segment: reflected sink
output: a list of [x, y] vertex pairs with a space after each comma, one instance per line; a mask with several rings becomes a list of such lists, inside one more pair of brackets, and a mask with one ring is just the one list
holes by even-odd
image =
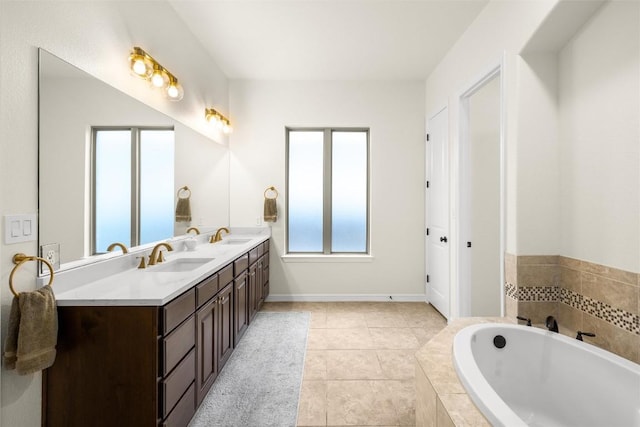
[[150, 266], [149, 269], [150, 272], [185, 272], [193, 270], [215, 259], [216, 258], [180, 258], [178, 259], [162, 263], [160, 265]]
[[250, 241], [252, 239], [227, 239], [222, 241], [223, 244], [235, 245], [240, 244], [244, 244]]

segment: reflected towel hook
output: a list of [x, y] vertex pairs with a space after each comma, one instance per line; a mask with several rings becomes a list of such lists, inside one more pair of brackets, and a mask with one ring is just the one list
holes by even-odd
[[16, 292], [13, 285], [13, 278], [14, 274], [20, 266], [27, 262], [32, 261], [41, 261], [48, 267], [50, 271], [50, 275], [49, 282], [46, 286], [51, 286], [53, 282], [54, 278], [54, 271], [53, 267], [49, 261], [43, 258], [35, 256], [28, 256], [23, 253], [16, 253], [13, 258], [13, 262], [15, 265], [12, 270], [9, 277], [9, 286], [11, 291], [16, 298], [20, 294]]
[[183, 198], [184, 197], [181, 197], [181, 192], [188, 192], [188, 195], [185, 197], [184, 198], [188, 198], [187, 199], [191, 197], [191, 190], [187, 187], [189, 186], [184, 186], [180, 188], [177, 193], [177, 197], [179, 198]]
[[273, 186], [269, 186], [264, 192], [264, 197], [266, 198], [270, 198], [266, 196], [269, 191], [271, 191], [275, 193], [275, 197], [271, 197], [276, 200], [279, 194], [275, 187]]

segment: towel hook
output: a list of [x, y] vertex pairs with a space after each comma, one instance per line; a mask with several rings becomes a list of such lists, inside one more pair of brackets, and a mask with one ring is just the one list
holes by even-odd
[[269, 186], [264, 192], [264, 197], [268, 199], [267, 194], [270, 190], [271, 191], [275, 193], [275, 197], [272, 198], [277, 199], [279, 194], [275, 187], [273, 186]]
[[188, 192], [188, 195], [184, 198], [188, 198], [187, 199], [191, 197], [191, 191], [188, 186], [183, 186], [178, 190], [177, 195], [178, 198], [183, 198], [180, 196], [181, 192]]
[[28, 256], [23, 253], [18, 253], [14, 255], [12, 260], [15, 265], [12, 270], [9, 277], [9, 286], [11, 291], [16, 298], [20, 294], [16, 292], [13, 286], [13, 278], [14, 274], [20, 266], [29, 261], [41, 261], [48, 267], [50, 271], [50, 275], [49, 282], [46, 286], [51, 286], [53, 282], [54, 278], [54, 271], [53, 267], [49, 261], [43, 258], [35, 256]]

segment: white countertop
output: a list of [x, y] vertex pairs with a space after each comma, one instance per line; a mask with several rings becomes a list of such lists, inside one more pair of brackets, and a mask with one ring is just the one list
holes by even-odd
[[[271, 233], [262, 231], [251, 234], [235, 234], [232, 229], [232, 234], [224, 236], [222, 241], [214, 244], [204, 242], [202, 237], [195, 251], [186, 251], [182, 242], [172, 243], [174, 250], [170, 252], [163, 250], [166, 262], [153, 266], [148, 266], [144, 269], [138, 269], [135, 256], [148, 255], [148, 253], [129, 254], [125, 256], [131, 258], [124, 269], [96, 280], [89, 280], [81, 284], [57, 286], [59, 280], [64, 280], [62, 272], [54, 282], [53, 288], [58, 306], [162, 306], [228, 264], [257, 245], [269, 239]], [[175, 260], [184, 258], [211, 258], [211, 260], [189, 271], [178, 272], [158, 271], [163, 267]], [[233, 244], [234, 240], [243, 242]], [[78, 283], [77, 276], [73, 281]], [[85, 273], [85, 278], [90, 276]]]

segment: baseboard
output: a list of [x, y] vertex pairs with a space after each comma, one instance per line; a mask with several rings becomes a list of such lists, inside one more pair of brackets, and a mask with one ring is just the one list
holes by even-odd
[[403, 294], [393, 295], [371, 294], [272, 294], [267, 297], [266, 302], [355, 302], [426, 302], [426, 298], [424, 294]]

